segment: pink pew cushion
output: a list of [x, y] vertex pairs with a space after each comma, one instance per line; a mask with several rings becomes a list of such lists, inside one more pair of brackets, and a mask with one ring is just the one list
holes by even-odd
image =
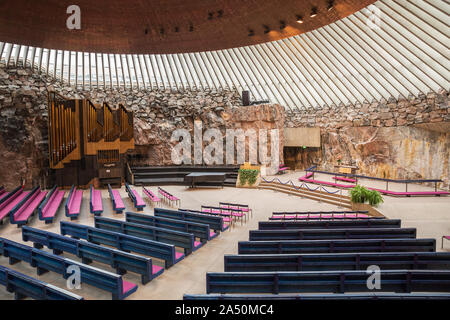
[[163, 269], [165, 268], [159, 266], [153, 265], [152, 266], [152, 274], [155, 274], [159, 272]]
[[123, 280], [122, 279], [123, 283], [123, 293], [124, 295], [130, 291], [136, 288], [137, 286], [137, 285], [131, 282], [130, 282]]
[[48, 193], [45, 191], [38, 191], [36, 195], [32, 198], [29, 199], [15, 215], [14, 218], [15, 221], [26, 221], [32, 214], [37, 208], [41, 202], [45, 197]]
[[125, 209], [125, 206], [123, 201], [118, 190], [112, 190], [112, 193], [113, 195], [116, 208], [117, 209]]
[[450, 240], [450, 236], [444, 236], [445, 239]]
[[75, 190], [74, 194], [72, 195], [72, 199], [70, 203], [69, 210], [69, 215], [73, 215], [81, 213], [80, 212], [81, 204], [83, 192], [83, 190]]
[[59, 206], [64, 196], [65, 192], [64, 190], [59, 190], [55, 191], [54, 197], [51, 198], [45, 207], [42, 213], [42, 216], [47, 218], [52, 217], [54, 217]]
[[177, 260], [184, 256], [184, 254], [180, 252], [175, 252], [175, 256], [176, 260]]
[[196, 248], [202, 246], [202, 242], [196, 241], [194, 241], [194, 247]]
[[215, 236], [217, 234], [212, 230], [210, 230], [210, 234], [209, 234], [211, 238]]
[[145, 203], [141, 197], [137, 192], [136, 190], [132, 190], [133, 193], [136, 199], [136, 205], [139, 206], [145, 206]]
[[101, 211], [103, 210], [102, 203], [102, 198], [101, 191], [99, 190], [93, 190], [93, 200], [92, 198], [93, 211]]

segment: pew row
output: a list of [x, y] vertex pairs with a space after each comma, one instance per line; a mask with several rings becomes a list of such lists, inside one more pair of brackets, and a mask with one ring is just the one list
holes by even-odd
[[9, 216], [11, 210], [27, 196], [29, 192], [23, 190], [23, 186], [20, 186], [15, 189], [6, 196], [1, 199], [0, 202], [0, 224], [4, 223], [3, 222], [3, 219]]
[[201, 212], [203, 213], [215, 215], [219, 215], [224, 217], [224, 222], [228, 222], [231, 223], [237, 219], [239, 218], [241, 221], [241, 225], [243, 222], [243, 218], [247, 219], [246, 213], [243, 211], [239, 209], [232, 209], [220, 207], [212, 206], [208, 206], [202, 205], [201, 208]]
[[165, 262], [165, 268], [169, 268], [180, 261], [185, 257], [183, 253], [174, 251], [176, 246], [155, 241], [140, 238], [115, 232], [104, 230], [68, 222], [60, 221], [60, 231], [62, 235], [69, 235], [77, 239], [83, 239], [89, 242], [100, 245], [101, 244], [110, 246], [116, 248], [121, 251], [130, 252], [134, 252], [146, 255], [166, 261]]
[[64, 197], [65, 191], [60, 189], [55, 185], [49, 193], [38, 209], [39, 215], [39, 219], [43, 221], [47, 224], [52, 223], [56, 215]]
[[[338, 271], [278, 272], [216, 273], [208, 272], [206, 276], [206, 293], [270, 293], [274, 294], [285, 293], [302, 293], [325, 292], [333, 293], [362, 292], [368, 292], [372, 291], [367, 284], [368, 276], [366, 270], [359, 271]], [[415, 292], [441, 292], [446, 293], [450, 292], [450, 270], [381, 270], [379, 279], [382, 292], [406, 293]]]
[[22, 238], [24, 242], [32, 241], [35, 248], [40, 249], [45, 246], [53, 250], [54, 254], [58, 255], [64, 252], [70, 253], [82, 259], [82, 263], [89, 264], [93, 261], [95, 261], [109, 265], [116, 270], [116, 273], [122, 275], [129, 271], [136, 273], [141, 275], [141, 280], [142, 284], [146, 284], [164, 272], [164, 268], [152, 264], [152, 259], [145, 257], [90, 243], [82, 240], [78, 240], [42, 230], [29, 227], [22, 228]]
[[81, 210], [81, 206], [83, 195], [83, 190], [79, 190], [73, 185], [66, 200], [65, 205], [65, 215], [71, 219], [72, 220], [73, 220], [77, 219], [79, 215]]
[[0, 284], [6, 287], [6, 291], [13, 293], [15, 300], [19, 300], [27, 298], [31, 298], [37, 300], [83, 300], [83, 297], [74, 294], [70, 292], [31, 277], [0, 265]]
[[136, 190], [131, 188], [128, 184], [129, 183], [125, 183], [125, 185], [126, 191], [130, 199], [133, 203], [134, 207], [139, 211], [142, 211], [143, 209], [146, 205], [142, 198], [141, 197]]
[[279, 254], [312, 253], [323, 253], [376, 252], [436, 252], [436, 239], [361, 239], [359, 240], [316, 240], [312, 241], [308, 240], [267, 241], [242, 241], [238, 243], [238, 254]]
[[257, 301], [266, 300], [310, 300], [314, 301], [333, 300], [407, 300], [450, 300], [450, 293], [362, 293], [360, 294], [350, 293], [344, 294], [265, 294], [256, 294], [252, 295], [244, 294], [184, 294], [183, 300], [259, 300]]
[[194, 235], [190, 233], [183, 232], [162, 228], [132, 223], [101, 217], [95, 217], [95, 228], [105, 230], [116, 232], [137, 237], [174, 245], [184, 249], [185, 255], [188, 255], [197, 250], [204, 244], [202, 242], [196, 241]]
[[150, 200], [153, 206], [154, 206], [162, 200], [157, 196], [150, 190], [144, 187], [143, 188], [143, 192]]
[[229, 227], [229, 225], [225, 225], [222, 217], [203, 214], [199, 213], [201, 212], [178, 210], [179, 211], [160, 208], [154, 208], [154, 214], [155, 216], [181, 220], [192, 222], [201, 223], [209, 225], [210, 229], [214, 230], [217, 233], [227, 230]]
[[116, 213], [120, 214], [121, 213], [125, 210], [125, 206], [123, 201], [120, 195], [119, 190], [114, 190], [112, 189], [110, 184], [108, 184], [108, 189], [109, 195], [113, 205], [113, 209]]
[[103, 212], [102, 194], [100, 190], [96, 190], [91, 184], [90, 189], [90, 210], [91, 214], [93, 214], [97, 216], [101, 215]]
[[219, 202], [219, 207], [225, 208], [229, 209], [240, 210], [246, 213], [250, 213], [250, 217], [251, 216], [253, 215], [253, 211], [248, 205], [232, 203], [223, 202]]
[[9, 263], [14, 264], [21, 261], [27, 262], [33, 267], [37, 268], [37, 274], [41, 275], [50, 271], [57, 273], [62, 275], [65, 280], [73, 273], [68, 268], [74, 266], [79, 268], [80, 272], [80, 281], [111, 293], [114, 300], [122, 300], [137, 290], [137, 285], [133, 283], [123, 280], [122, 276], [86, 265], [69, 259], [60, 257], [56, 255], [34, 248], [5, 239], [0, 238], [0, 254], [9, 258]]
[[372, 229], [366, 228], [359, 229], [358, 227], [354, 229], [301, 229], [279, 230], [253, 230], [249, 231], [249, 241], [256, 241], [287, 240], [314, 240], [337, 239], [393, 239], [416, 238], [416, 228], [376, 228]]
[[164, 218], [160, 217], [141, 214], [129, 212], [126, 212], [126, 222], [169, 229], [175, 230], [183, 232], [192, 233], [196, 237], [200, 239], [200, 241], [204, 243], [217, 237], [217, 233], [216, 233], [210, 229], [209, 225], [192, 222], [181, 220]]
[[37, 210], [39, 206], [45, 198], [48, 192], [44, 191], [41, 191], [39, 186], [37, 186], [11, 210], [10, 215], [9, 214], [11, 224], [16, 224], [20, 227], [25, 224], [27, 224], [30, 218]]
[[259, 222], [258, 227], [259, 230], [275, 230], [298, 229], [334, 229], [363, 228], [401, 228], [401, 220], [397, 219], [366, 219], [364, 220], [341, 220], [343, 221], [335, 220], [329, 221], [325, 220], [321, 221], [298, 221], [294, 222], [290, 221], [285, 221], [281, 222], [277, 221], [268, 221], [270, 222], [263, 221]]
[[383, 270], [417, 269], [450, 270], [450, 253], [442, 252], [407, 252], [403, 253], [350, 253], [328, 254], [286, 254], [264, 255], [225, 255], [224, 260], [224, 272], [252, 272], [275, 271], [316, 271], [365, 270], [372, 265], [377, 265]]
[[159, 187], [158, 188], [158, 192], [162, 197], [162, 199], [166, 200], [169, 204], [173, 206], [173, 204], [178, 205], [178, 206], [181, 205], [181, 200], [167, 191]]
[[271, 217], [269, 217], [269, 220], [331, 220], [335, 219], [340, 220], [347, 220], [370, 219], [381, 219], [384, 217], [375, 217], [368, 215], [368, 211], [327, 211], [325, 212], [273, 212]]

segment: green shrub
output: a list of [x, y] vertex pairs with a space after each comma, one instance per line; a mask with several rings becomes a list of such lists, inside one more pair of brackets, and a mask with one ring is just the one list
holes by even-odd
[[255, 184], [256, 181], [258, 176], [259, 170], [251, 169], [240, 169], [239, 172], [239, 180], [241, 185], [245, 185], [247, 181], [250, 186], [254, 184]]
[[354, 203], [362, 203], [369, 202], [370, 205], [375, 206], [376, 206], [381, 203], [384, 202], [382, 195], [378, 191], [374, 190], [369, 190], [362, 186], [358, 185], [356, 186], [350, 190], [351, 200]]

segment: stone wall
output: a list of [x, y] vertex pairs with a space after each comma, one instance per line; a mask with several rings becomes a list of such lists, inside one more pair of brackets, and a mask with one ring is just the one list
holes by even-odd
[[[287, 113], [286, 127], [321, 127], [322, 148], [310, 151], [304, 167], [308, 166], [313, 162], [319, 163], [321, 167], [327, 170], [334, 170], [334, 166], [339, 158], [344, 163], [356, 162], [360, 168], [360, 173], [372, 176], [397, 179], [441, 179], [445, 182], [440, 186], [448, 189], [449, 183], [450, 132], [441, 129], [450, 127], [450, 112], [448, 92], [442, 91], [405, 99], [384, 101], [377, 103], [358, 104], [354, 106], [341, 106], [325, 109]], [[415, 127], [424, 124], [439, 125], [441, 132]]]
[[[88, 98], [94, 103], [108, 102], [112, 107], [122, 103], [128, 108], [135, 112], [135, 136], [136, 148], [134, 161], [142, 164], [155, 165], [172, 165], [170, 137], [175, 129], [187, 129], [192, 131], [194, 120], [202, 120], [204, 130], [211, 128], [218, 128], [225, 134], [226, 128], [280, 129], [281, 141], [284, 127], [284, 108], [276, 105], [242, 107], [239, 91], [172, 91], [168, 90], [104, 89], [81, 90], [68, 86], [53, 78], [24, 68], [6, 68], [0, 65], [0, 162], [3, 166], [0, 170], [0, 185], [11, 188], [24, 181], [28, 187], [52, 179], [48, 167], [48, 155], [47, 98], [48, 92], [55, 92], [65, 97], [79, 99]], [[283, 149], [281, 144], [280, 157]]]

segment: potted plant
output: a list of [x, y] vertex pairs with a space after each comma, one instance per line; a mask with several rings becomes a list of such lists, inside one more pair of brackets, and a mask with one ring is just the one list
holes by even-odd
[[[352, 203], [352, 209], [356, 211], [362, 210], [366, 210], [370, 212], [374, 211], [371, 207], [375, 207], [384, 202], [383, 198], [380, 192], [373, 190], [369, 190], [361, 185], [357, 185], [350, 190], [350, 195]], [[370, 203], [367, 206], [366, 202]]]

